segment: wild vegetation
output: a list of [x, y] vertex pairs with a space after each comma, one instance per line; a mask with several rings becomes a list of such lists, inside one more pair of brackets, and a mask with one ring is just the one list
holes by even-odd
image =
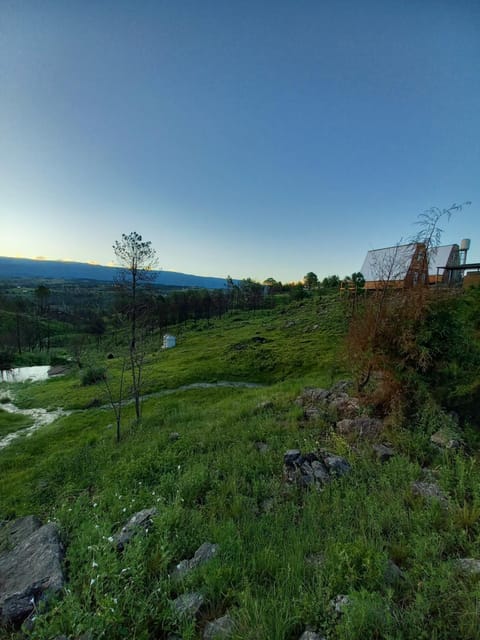
[[[59, 318], [53, 302], [41, 311], [35, 294], [26, 299], [20, 326], [50, 327], [48, 350], [42, 328], [31, 354], [66, 365], [65, 375], [42, 382], [0, 386], [0, 400], [10, 393], [19, 407], [62, 408], [71, 412], [27, 438], [21, 437], [0, 451], [0, 519], [5, 520], [32, 513], [58, 523], [66, 550], [67, 586], [61, 596], [36, 610], [34, 623], [20, 633], [33, 640], [64, 636], [118, 639], [201, 638], [208, 622], [228, 613], [233, 620], [232, 639], [295, 639], [308, 627], [329, 640], [478, 638], [480, 576], [461, 572], [458, 558], [480, 558], [479, 406], [480, 290], [423, 293], [422, 301], [404, 292], [390, 292], [372, 335], [377, 300], [373, 297], [314, 286], [297, 294], [253, 292], [251, 285], [232, 283], [225, 293], [193, 292], [159, 295], [151, 286], [142, 290], [138, 334], [143, 356], [140, 420], [132, 403], [123, 404], [121, 438], [116, 442], [116, 418], [105, 377], [115, 398], [133, 398], [129, 383], [119, 392], [132, 333], [113, 290], [110, 306], [97, 309], [105, 330], [89, 334], [87, 316], [75, 321], [75, 311]], [[309, 417], [296, 400], [306, 387], [330, 387], [341, 378], [355, 382], [350, 395], [359, 394], [363, 415], [383, 418], [382, 431], [371, 437], [338, 431], [335, 414], [319, 413]], [[283, 457], [289, 448], [309, 452], [325, 450], [345, 457], [352, 471], [317, 490], [301, 488], [284, 480]], [[111, 539], [135, 512], [156, 507], [151, 526], [118, 553]], [[175, 567], [207, 541], [219, 545], [216, 557], [179, 580], [173, 578]], [[178, 617], [171, 604], [178, 595], [199, 590], [205, 601], [197, 617]], [[413, 481], [433, 481], [444, 491], [446, 503], [422, 498], [411, 489]], [[1, 434], [25, 428], [25, 417], [6, 415], [0, 407]], [[440, 449], [430, 436], [445, 429], [460, 446]], [[376, 457], [372, 445], [386, 442], [396, 453], [386, 464]], [[160, 349], [166, 327], [178, 338], [175, 349]], [[4, 345], [15, 352], [15, 310], [7, 309], [12, 340]], [[343, 609], [333, 605], [341, 594], [349, 599]], [[221, 381], [251, 383], [257, 386], [224, 386]], [[5, 630], [6, 637], [18, 638], [19, 630]]]

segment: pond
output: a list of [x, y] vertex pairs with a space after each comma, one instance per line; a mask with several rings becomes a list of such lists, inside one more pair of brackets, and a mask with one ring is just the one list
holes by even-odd
[[38, 366], [22, 367], [7, 370], [0, 370], [0, 382], [6, 382], [13, 383], [29, 381], [40, 381], [48, 379], [48, 372], [51, 366], [47, 365]]

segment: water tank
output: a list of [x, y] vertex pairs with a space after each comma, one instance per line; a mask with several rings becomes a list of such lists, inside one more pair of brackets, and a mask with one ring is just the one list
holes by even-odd
[[471, 239], [462, 239], [461, 242], [460, 246], [460, 250], [464, 251], [468, 251], [470, 248]]
[[163, 349], [167, 349], [172, 348], [176, 346], [176, 340], [175, 336], [169, 334], [165, 334], [163, 337]]

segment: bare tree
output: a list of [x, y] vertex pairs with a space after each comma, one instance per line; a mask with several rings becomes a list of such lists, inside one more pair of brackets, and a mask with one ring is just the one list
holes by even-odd
[[144, 241], [141, 235], [132, 231], [129, 235], [122, 234], [122, 239], [113, 243], [113, 250], [120, 263], [122, 283], [127, 290], [129, 299], [128, 310], [131, 331], [130, 344], [130, 359], [132, 378], [132, 385], [137, 421], [140, 417], [140, 386], [142, 375], [143, 358], [137, 352], [137, 322], [139, 306], [138, 295], [138, 288], [141, 283], [153, 280], [155, 276], [153, 270], [157, 263], [156, 253], [150, 241]]
[[121, 419], [122, 411], [124, 378], [126, 366], [126, 357], [123, 358], [121, 373], [120, 376], [118, 398], [115, 397], [107, 376], [106, 375], [103, 379], [107, 390], [109, 401], [115, 416], [116, 422], [116, 438], [117, 444], [120, 440], [121, 434]]

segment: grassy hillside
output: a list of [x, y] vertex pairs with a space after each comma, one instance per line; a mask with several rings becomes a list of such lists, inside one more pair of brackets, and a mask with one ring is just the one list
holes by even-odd
[[[201, 639], [206, 623], [227, 613], [234, 619], [234, 639], [296, 640], [307, 627], [332, 640], [478, 638], [479, 577], [461, 574], [454, 560], [463, 557], [480, 558], [480, 475], [475, 452], [440, 450], [431, 444], [430, 436], [445, 420], [434, 405], [424, 406], [415, 423], [405, 426], [390, 420], [385, 432], [370, 440], [340, 436], [327, 416], [307, 420], [295, 400], [306, 385], [327, 387], [349, 374], [342, 348], [349, 306], [335, 296], [298, 302], [282, 309], [234, 314], [222, 320], [177, 328], [178, 347], [161, 352], [158, 335], [146, 345], [144, 388], [142, 423], [135, 425], [133, 407], [124, 408], [122, 440], [116, 445], [113, 412], [100, 406], [108, 402], [104, 384], [81, 386], [79, 372], [73, 369], [66, 377], [23, 386], [14, 391], [18, 406], [71, 409], [73, 413], [0, 451], [0, 520], [32, 513], [59, 523], [66, 548], [68, 587], [62, 597], [39, 616], [26, 637], [39, 640], [62, 635], [75, 639], [90, 631], [92, 638]], [[353, 471], [327, 485], [322, 491], [301, 489], [284, 481], [283, 454], [294, 447], [309, 453], [323, 448], [347, 458]], [[147, 534], [136, 536], [120, 555], [109, 539], [137, 510], [153, 507], [158, 511]], [[206, 541], [220, 545], [217, 556], [179, 582], [171, 578], [174, 567]], [[195, 590], [202, 593], [205, 603], [196, 619], [177, 618], [170, 603], [178, 596]], [[435, 480], [448, 497], [448, 508], [413, 494], [412, 481]], [[254, 388], [194, 388], [163, 395], [159, 392], [194, 383], [224, 381], [258, 382]], [[112, 388], [117, 389], [123, 355], [112, 347], [113, 360], [92, 352], [91, 357], [107, 368]], [[397, 452], [390, 462], [381, 465], [371, 447], [376, 441], [389, 442]], [[343, 613], [336, 612], [332, 602], [340, 594], [350, 599]]]

